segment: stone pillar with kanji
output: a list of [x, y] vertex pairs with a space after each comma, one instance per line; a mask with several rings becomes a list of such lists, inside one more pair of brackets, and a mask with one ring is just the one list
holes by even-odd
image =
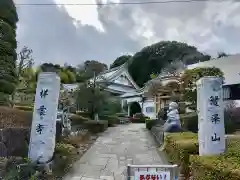
[[55, 145], [56, 127], [57, 111], [59, 98], [60, 86], [60, 77], [56, 73], [52, 72], [44, 72], [39, 74], [35, 98], [35, 102], [34, 107], [32, 123], [30, 140], [28, 157], [34, 162], [43, 163], [43, 164], [49, 162], [52, 158], [54, 153]]
[[197, 81], [197, 101], [198, 123], [198, 128], [199, 150], [199, 156], [212, 155], [217, 155], [225, 152], [226, 145], [225, 142], [225, 137], [224, 116], [223, 93], [222, 85], [223, 83], [223, 79], [219, 77], [204, 77]]

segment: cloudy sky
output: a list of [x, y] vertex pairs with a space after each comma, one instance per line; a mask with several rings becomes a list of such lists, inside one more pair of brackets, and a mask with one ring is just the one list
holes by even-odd
[[[203, 2], [181, 3], [172, 3], [141, 5], [129, 5], [97, 6], [57, 5], [58, 4], [97, 3], [94, 1], [106, 3], [109, 0], [15, 0], [19, 17], [17, 35], [17, 39], [19, 43], [19, 49], [25, 45], [33, 49], [34, 56], [36, 64], [44, 62], [49, 62], [62, 64], [66, 63], [74, 65], [80, 64], [86, 60], [98, 60], [107, 64], [111, 64], [116, 57], [127, 53], [131, 54], [152, 43], [163, 40], [175, 40], [184, 42], [196, 46], [199, 50], [209, 53], [213, 55], [220, 51], [224, 51], [228, 53], [240, 53], [240, 2], [223, 0]], [[113, 0], [110, 2], [145, 2], [151, 0]], [[45, 3], [50, 4], [57, 4], [41, 6], [37, 5], [24, 5], [23, 4]], [[167, 0], [157, 0], [161, 2]]]

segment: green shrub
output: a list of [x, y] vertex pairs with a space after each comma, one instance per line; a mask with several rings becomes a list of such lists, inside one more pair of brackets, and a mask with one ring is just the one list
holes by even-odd
[[228, 135], [229, 134], [236, 132], [237, 128], [238, 130], [238, 126], [237, 124], [236, 119], [231, 112], [232, 111], [224, 111], [224, 115], [225, 127], [225, 131]]
[[184, 102], [180, 102], [178, 103], [179, 107], [179, 114], [185, 114], [186, 112], [186, 103]]
[[119, 113], [116, 113], [116, 116], [121, 117], [127, 117], [129, 115], [127, 113], [123, 112]]
[[74, 153], [75, 153], [75, 147], [70, 144], [62, 143], [58, 143], [56, 144], [55, 153], [60, 154], [65, 156], [70, 155]]
[[[183, 127], [185, 130], [190, 131], [196, 133], [198, 132], [198, 116], [196, 112], [192, 112], [192, 113], [185, 114], [180, 116]], [[237, 127], [231, 116], [225, 110], [224, 114], [225, 130], [226, 134], [230, 134], [236, 132], [237, 128]]]
[[76, 114], [76, 107], [71, 106], [69, 109], [69, 112], [72, 113]]
[[71, 121], [72, 125], [78, 125], [83, 124], [83, 122], [90, 120], [89, 118], [85, 118], [85, 117], [78, 115], [72, 114], [69, 118]]
[[101, 110], [99, 112], [100, 115], [115, 115], [117, 113], [121, 112], [122, 108], [122, 106], [119, 98], [113, 97], [109, 97], [111, 98], [108, 98], [106, 103], [103, 103]]
[[165, 151], [168, 157], [170, 163], [177, 164], [179, 165], [181, 174], [184, 174], [185, 178], [188, 178], [190, 173], [189, 164], [189, 158], [190, 154], [197, 154], [198, 152], [198, 143], [197, 134], [190, 132], [185, 132], [183, 133], [172, 133], [168, 134], [165, 138], [165, 142], [166, 146], [165, 147]]
[[87, 118], [90, 118], [90, 113], [88, 112], [77, 111], [76, 114], [77, 115]]
[[25, 111], [33, 111], [33, 107], [31, 106], [14, 106], [14, 108]]
[[107, 120], [108, 122], [108, 126], [111, 127], [115, 126], [116, 124], [120, 124], [120, 119], [116, 116], [107, 115], [103, 115], [98, 117], [102, 120]]
[[188, 132], [182, 133], [174, 133], [168, 134], [165, 138], [166, 147], [165, 145], [165, 151], [168, 156], [170, 163], [178, 164], [181, 168], [181, 173], [185, 175], [186, 178], [188, 178], [191, 172], [194, 180], [213, 180], [217, 179], [228, 180], [240, 180], [240, 170], [239, 172], [240, 164], [240, 155], [239, 153], [240, 141], [239, 137], [231, 138], [227, 140], [227, 151], [225, 154], [216, 156], [199, 156], [198, 153], [198, 139], [197, 134], [192, 133]]
[[158, 120], [147, 120], [145, 121], [146, 123], [146, 127], [148, 130], [152, 130], [150, 129], [158, 123]]
[[226, 180], [240, 180], [240, 154], [239, 150], [240, 144], [240, 139], [228, 139], [227, 144], [228, 148], [226, 153], [222, 155], [214, 156], [202, 156], [194, 155], [190, 156], [190, 166], [194, 179], [195, 180]]
[[1, 92], [0, 93], [0, 105], [4, 105], [9, 106], [11, 104], [9, 98], [9, 94], [8, 94]]
[[198, 152], [198, 139], [197, 134], [190, 132], [184, 132], [182, 133], [172, 133], [168, 134], [165, 138], [166, 147], [165, 150], [168, 156], [171, 163], [181, 164], [181, 162], [185, 157], [186, 154], [197, 154]]
[[55, 149], [55, 154], [53, 162], [53, 168], [52, 166], [53, 172], [53, 174], [62, 177], [60, 176], [64, 176], [66, 173], [71, 167], [73, 162], [77, 160], [78, 156], [78, 148], [76, 148], [70, 144], [61, 143], [57, 143]]
[[194, 113], [190, 113], [183, 115], [181, 115], [181, 121], [184, 129], [188, 131], [194, 132], [198, 132], [198, 116], [196, 112], [192, 112]]
[[132, 119], [131, 117], [131, 122], [134, 123], [145, 123], [145, 122], [147, 118], [147, 117], [142, 114], [143, 113], [136, 113], [134, 117]]
[[108, 127], [108, 121], [104, 120], [94, 121], [96, 120], [88, 120], [90, 121], [85, 121], [83, 124], [85, 125], [85, 129], [86, 128], [92, 133], [97, 133], [104, 132]]

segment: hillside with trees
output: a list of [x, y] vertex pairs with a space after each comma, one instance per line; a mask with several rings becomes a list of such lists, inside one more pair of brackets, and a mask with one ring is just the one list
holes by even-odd
[[198, 51], [196, 47], [187, 45], [188, 44], [175, 41], [163, 41], [144, 47], [143, 49], [136, 53], [134, 55], [130, 60], [128, 70], [135, 82], [141, 87], [149, 80], [151, 79], [151, 74], [159, 74], [167, 66], [172, 62], [181, 62], [186, 65], [193, 64], [199, 62], [210, 60], [211, 56], [202, 53]]

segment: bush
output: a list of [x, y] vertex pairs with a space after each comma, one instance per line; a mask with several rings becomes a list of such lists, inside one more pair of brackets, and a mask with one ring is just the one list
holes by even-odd
[[75, 153], [75, 147], [70, 144], [62, 143], [57, 143], [56, 145], [55, 152], [56, 154], [60, 154], [65, 156], [70, 155]]
[[85, 118], [90, 118], [90, 113], [88, 112], [77, 111], [76, 114], [77, 115], [81, 116]]
[[33, 111], [33, 107], [29, 106], [14, 106], [14, 108], [25, 111]]
[[119, 98], [113, 97], [109, 97], [106, 102], [107, 103], [103, 103], [101, 110], [99, 112], [100, 115], [115, 115], [117, 113], [121, 112], [122, 108], [122, 106]]
[[229, 134], [236, 132], [239, 127], [238, 124], [239, 119], [235, 117], [233, 112], [230, 110], [225, 110], [224, 115], [225, 127], [225, 131], [228, 135]]
[[196, 112], [191, 113], [185, 114], [180, 116], [183, 128], [184, 129], [188, 131], [194, 132], [194, 133], [198, 132], [198, 116]]
[[97, 121], [93, 120], [88, 120], [90, 121], [85, 121], [84, 124], [85, 128], [86, 128], [92, 133], [97, 133], [104, 132], [108, 127], [108, 121], [104, 120]]
[[190, 154], [197, 154], [198, 152], [198, 143], [197, 134], [195, 134], [191, 132], [186, 132], [182, 133], [171, 133], [166, 136], [164, 141], [165, 141], [166, 146], [165, 147], [165, 151], [168, 156], [169, 162], [174, 164], [178, 164], [180, 168], [180, 173], [183, 174], [184, 174], [185, 178], [188, 179], [190, 173], [189, 164], [189, 158]]
[[[190, 131], [196, 133], [198, 132], [198, 116], [196, 112], [192, 112], [194, 113], [190, 113], [183, 115], [179, 116], [181, 117], [181, 121], [184, 129], [188, 131]], [[230, 134], [236, 132], [237, 129], [236, 122], [234, 122], [233, 116], [232, 116], [227, 112], [225, 110], [224, 114], [225, 130], [226, 134]]]
[[131, 122], [134, 123], [145, 123], [145, 120], [148, 118], [141, 113], [136, 113], [134, 117], [131, 118]]
[[121, 117], [127, 117], [129, 115], [127, 113], [123, 112], [121, 113], [116, 113], [116, 116]]
[[76, 107], [71, 106], [69, 109], [70, 114], [71, 113], [74, 113], [75, 115], [76, 111]]
[[240, 179], [240, 174], [239, 170], [240, 164], [240, 156], [239, 152], [240, 140], [239, 138], [234, 138], [228, 139], [227, 144], [228, 148], [226, 153], [222, 155], [214, 156], [198, 156], [198, 139], [197, 134], [192, 133], [188, 132], [182, 133], [173, 133], [169, 134], [165, 137], [165, 141], [166, 145], [165, 150], [168, 156], [171, 163], [178, 164], [181, 168], [181, 174], [185, 174], [185, 178], [189, 178], [190, 171], [194, 180], [213, 180], [218, 179], [227, 180]]
[[152, 130], [150, 129], [157, 124], [158, 124], [159, 121], [157, 120], [146, 120], [146, 127], [148, 130]]
[[6, 106], [9, 106], [11, 103], [9, 99], [9, 94], [8, 94], [1, 92], [0, 93], [0, 106], [4, 106], [2, 105]]
[[57, 143], [55, 149], [55, 156], [53, 161], [53, 165], [52, 170], [53, 168], [53, 174], [56, 175], [60, 176], [60, 177], [65, 175], [65, 174], [69, 169], [72, 165], [72, 164], [78, 157], [78, 149], [73, 146], [70, 144], [61, 143]]
[[190, 132], [185, 132], [181, 133], [172, 133], [168, 134], [165, 138], [166, 147], [165, 150], [168, 155], [169, 159], [171, 163], [181, 164], [181, 162], [185, 157], [186, 154], [197, 154], [198, 152], [198, 139], [197, 134]]
[[222, 155], [206, 157], [201, 157], [196, 155], [192, 156], [190, 156], [190, 166], [194, 179], [195, 180], [219, 180], [217, 179], [226, 180], [240, 180], [240, 170], [239, 172], [240, 164], [240, 152], [239, 154], [240, 139], [229, 139], [227, 142], [228, 148], [226, 153]]
[[90, 134], [88, 133], [84, 134], [75, 136], [69, 136], [63, 139], [62, 138], [62, 142], [66, 143], [64, 144], [69, 144], [76, 148], [79, 148], [80, 143], [84, 142], [86, 139], [89, 139]]
[[178, 103], [179, 107], [179, 114], [185, 114], [186, 112], [186, 103], [184, 102], [180, 102]]
[[91, 119], [78, 115], [72, 114], [69, 118], [71, 121], [71, 123], [74, 127], [74, 125], [78, 125], [82, 124], [86, 121], [90, 120]]
[[120, 120], [117, 116], [103, 115], [98, 117], [102, 120], [107, 120], [108, 122], [108, 126], [111, 127], [115, 126], [116, 124], [120, 124]]
[[13, 108], [8, 107], [0, 106], [0, 129], [10, 127], [31, 127], [32, 119], [32, 114], [34, 114], [30, 111], [24, 111]]

